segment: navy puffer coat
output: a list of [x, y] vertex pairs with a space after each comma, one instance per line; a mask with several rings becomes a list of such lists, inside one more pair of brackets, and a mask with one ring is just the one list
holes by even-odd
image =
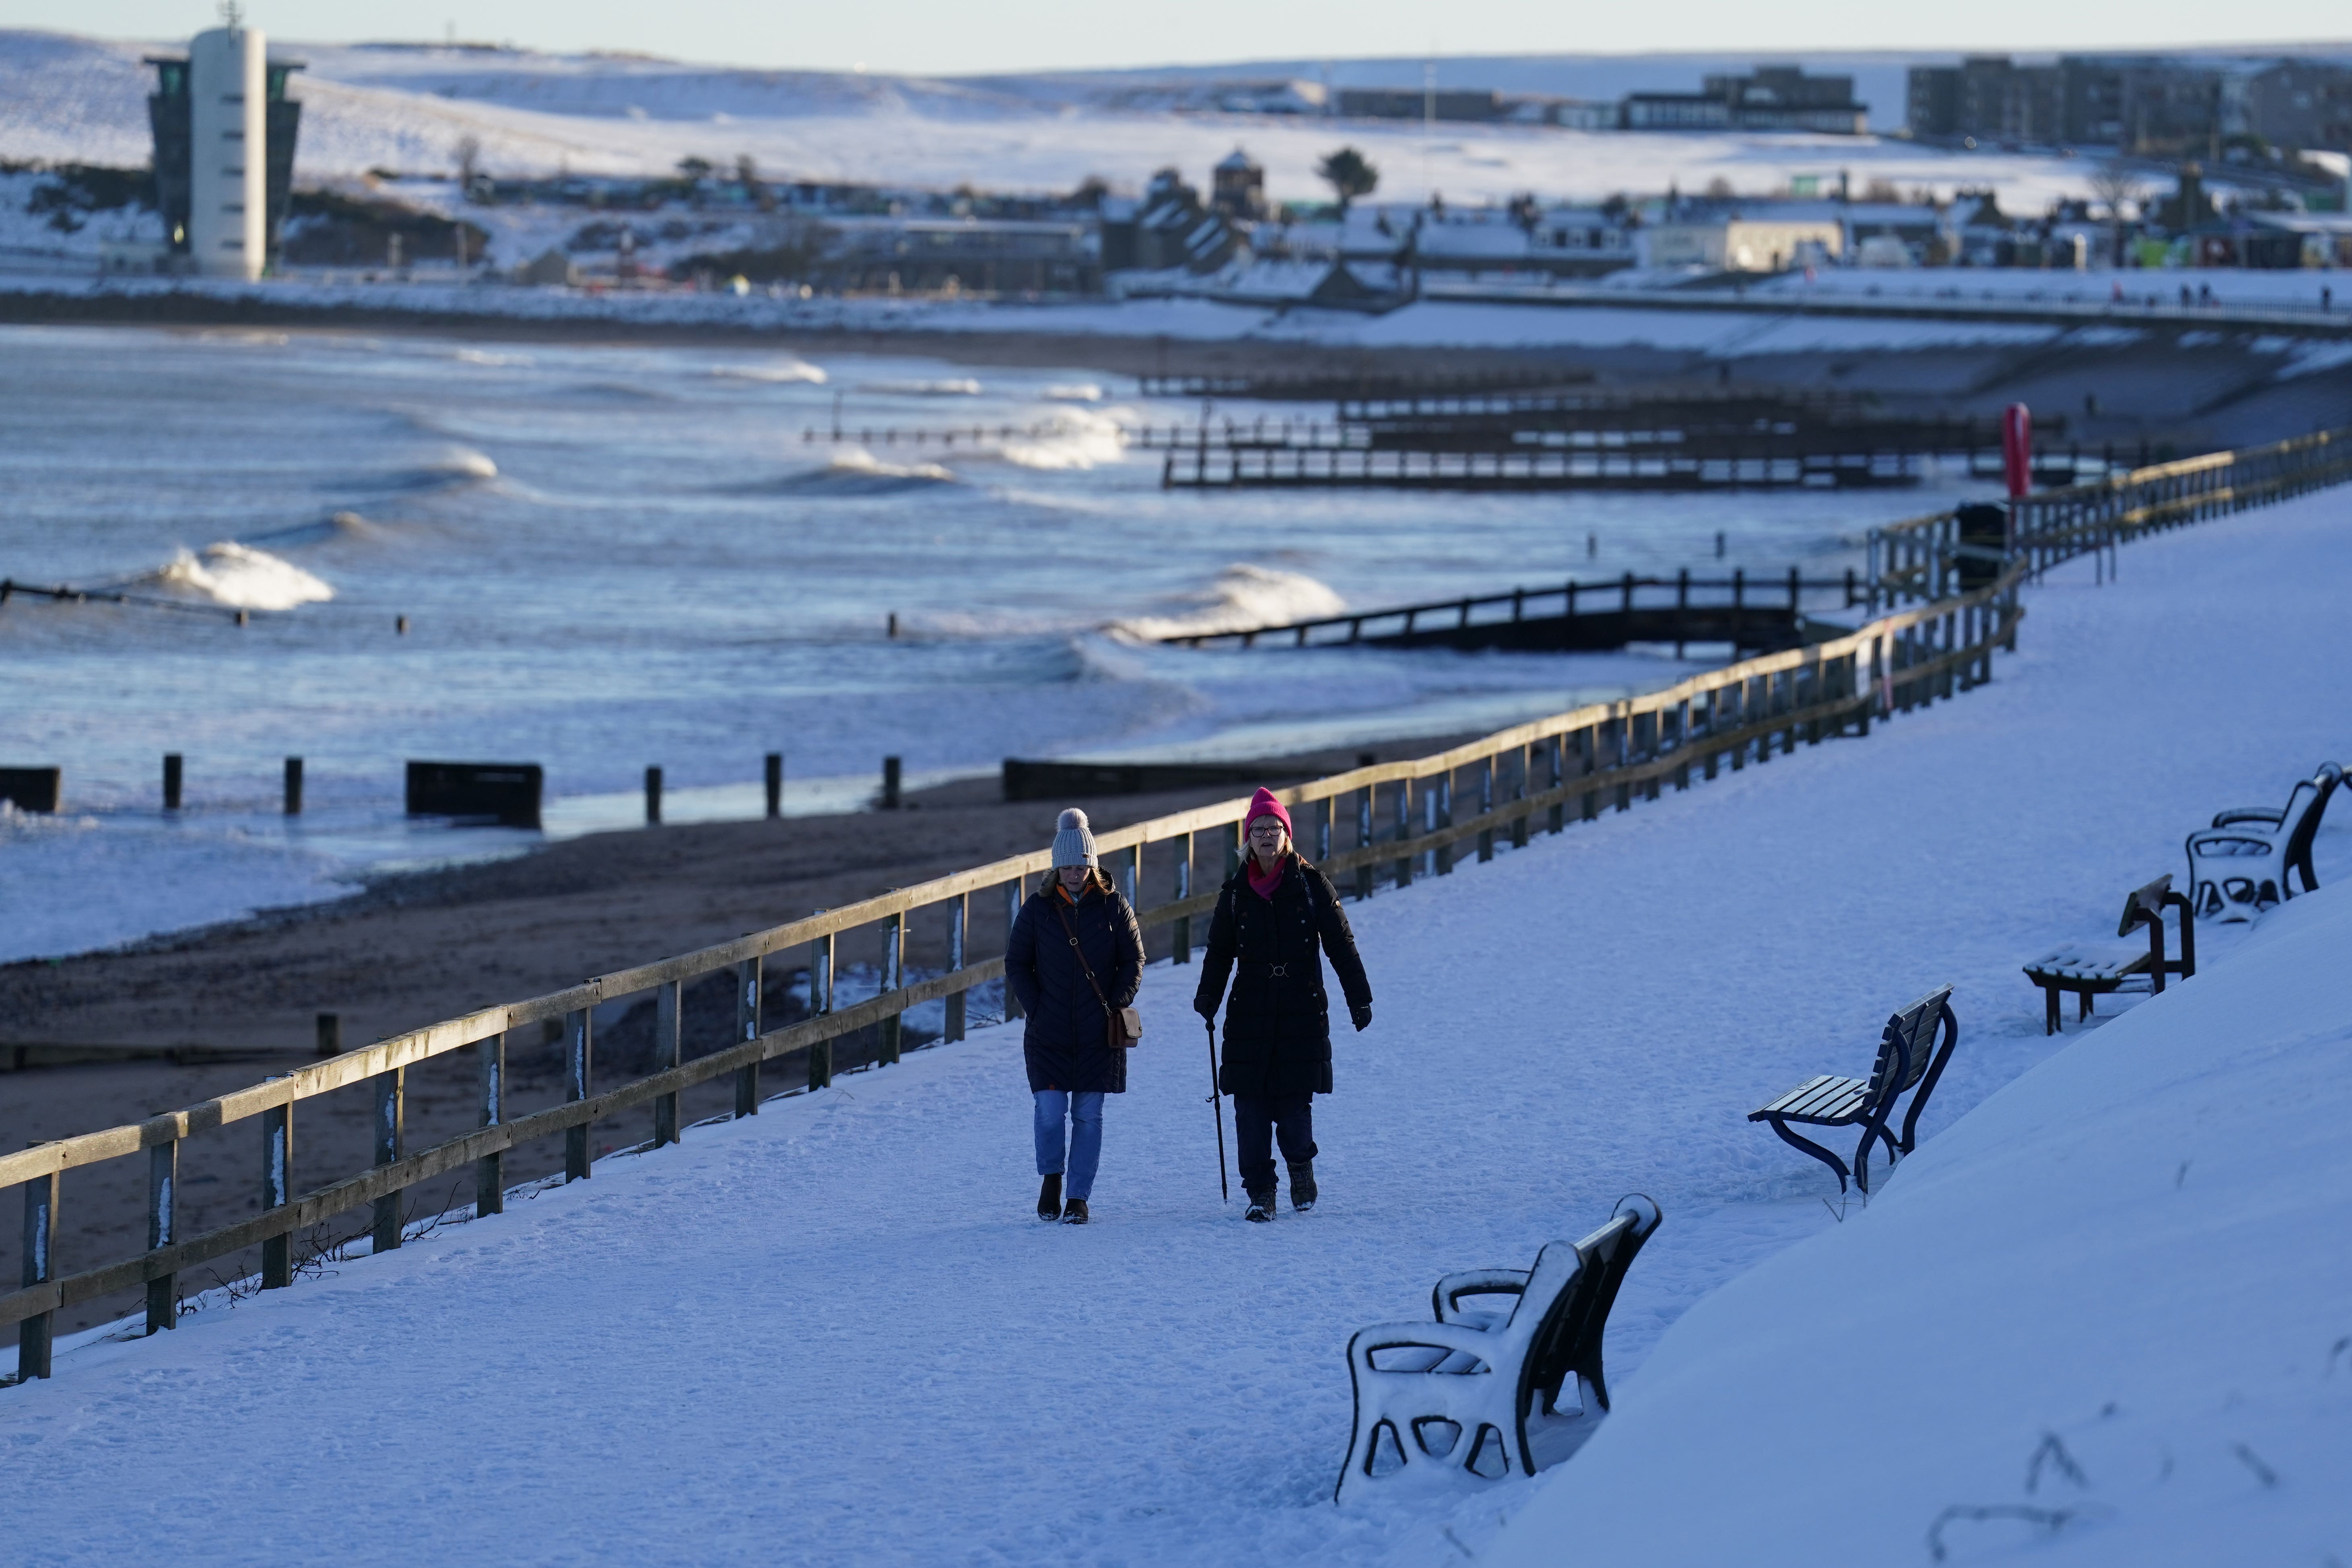
[[[1139, 985], [1145, 953], [1135, 915], [1123, 897], [1097, 873], [1072, 904], [1066, 902], [1053, 878], [1023, 903], [1009, 938], [1006, 958], [1007, 983], [1025, 1012], [1024, 1055], [1031, 1090], [1056, 1089], [1076, 1092], [1125, 1092], [1128, 1048], [1109, 1046], [1105, 1002], [1114, 1010], [1132, 1005]], [[1076, 956], [1081, 952], [1103, 994], [1099, 1002]], [[1081, 945], [1072, 948], [1071, 931]]]
[[1247, 886], [1247, 861], [1224, 882], [1213, 918], [1194, 1008], [1212, 1017], [1231, 977], [1231, 996], [1226, 1008], [1220, 1087], [1228, 1093], [1272, 1099], [1333, 1091], [1329, 1017], [1322, 960], [1327, 954], [1351, 1010], [1370, 1009], [1372, 995], [1350, 930], [1332, 885], [1321, 871], [1292, 853], [1270, 901]]

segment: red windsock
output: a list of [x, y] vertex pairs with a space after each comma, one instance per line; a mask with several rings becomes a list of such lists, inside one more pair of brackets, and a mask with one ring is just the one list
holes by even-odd
[[2028, 495], [2032, 487], [2032, 428], [2030, 408], [2021, 402], [2009, 405], [2004, 411], [2001, 421], [2003, 468], [2008, 493], [2012, 500]]

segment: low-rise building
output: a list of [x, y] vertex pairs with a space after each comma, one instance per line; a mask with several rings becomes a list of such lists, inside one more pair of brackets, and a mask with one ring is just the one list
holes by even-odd
[[1762, 202], [1678, 203], [1641, 231], [1646, 265], [1660, 268], [1704, 267], [1728, 272], [1778, 272], [1839, 259], [1845, 254], [1846, 230], [1837, 203]]

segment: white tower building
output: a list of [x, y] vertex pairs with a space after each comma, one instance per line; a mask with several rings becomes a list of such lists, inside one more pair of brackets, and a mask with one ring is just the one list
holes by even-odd
[[197, 34], [189, 50], [190, 171], [188, 238], [191, 257], [201, 275], [254, 280], [262, 275], [267, 251], [267, 53], [265, 35], [257, 29], [233, 26]]

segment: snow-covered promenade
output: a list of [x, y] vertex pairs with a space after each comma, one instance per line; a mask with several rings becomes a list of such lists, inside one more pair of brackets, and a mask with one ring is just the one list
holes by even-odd
[[[2352, 704], [2352, 491], [2336, 490], [2132, 545], [2106, 588], [2079, 562], [2032, 594], [2019, 647], [1987, 688], [1845, 742], [1823, 743], [1350, 910], [1377, 996], [1374, 1028], [1338, 1040], [1337, 1094], [1318, 1107], [1322, 1208], [1257, 1227], [1219, 1205], [1192, 969], [1150, 970], [1129, 1093], [1110, 1101], [1092, 1226], [1037, 1226], [1017, 1032], [999, 1028], [596, 1171], [595, 1178], [289, 1289], [191, 1317], [171, 1336], [62, 1351], [54, 1380], [0, 1393], [8, 1557], [30, 1564], [113, 1562], [142, 1552], [194, 1564], [324, 1551], [347, 1563], [1423, 1563], [1487, 1548], [1505, 1515], [1609, 1458], [1612, 1435], [1536, 1487], [1490, 1491], [1454, 1511], [1397, 1498], [1338, 1510], [1328, 1501], [1349, 1423], [1345, 1339], [1358, 1324], [1421, 1314], [1442, 1270], [1527, 1263], [1545, 1239], [1584, 1234], [1628, 1191], [1650, 1194], [1666, 1215], [1612, 1319], [1612, 1377], [1657, 1510], [1706, 1508], [1707, 1463], [1658, 1476], [1675, 1445], [1634, 1418], [1658, 1336], [1706, 1295], [1809, 1237], [1841, 1243], [1832, 1179], [1743, 1115], [1816, 1071], [1861, 1072], [1888, 1012], [1948, 980], [1963, 1037], [1922, 1131], [1929, 1152], [1954, 1120], [2082, 1037], [2048, 1041], [2019, 963], [2058, 940], [2111, 931], [2125, 890], [2181, 863], [2181, 838], [2221, 806], [2283, 803], [2290, 779], [2346, 751]], [[1825, 1506], [1841, 1474], [1824, 1459], [1805, 1526], [1775, 1517], [1738, 1561], [1918, 1560], [1927, 1520]], [[1939, 1435], [1979, 1349], [1948, 1332], [1924, 1344], [1934, 1386], [1853, 1391], [1848, 1442], [1874, 1431], [1927, 1472], [1953, 1465]], [[2321, 881], [2352, 874], [2352, 832], [2321, 833]], [[2075, 1094], [2072, 1059], [2007, 1097]], [[2200, 959], [2227, 967], [2240, 937], [2208, 928]], [[2193, 1405], [2215, 1374], [2175, 1363]], [[1633, 1524], [1606, 1560], [1642, 1561]]]

